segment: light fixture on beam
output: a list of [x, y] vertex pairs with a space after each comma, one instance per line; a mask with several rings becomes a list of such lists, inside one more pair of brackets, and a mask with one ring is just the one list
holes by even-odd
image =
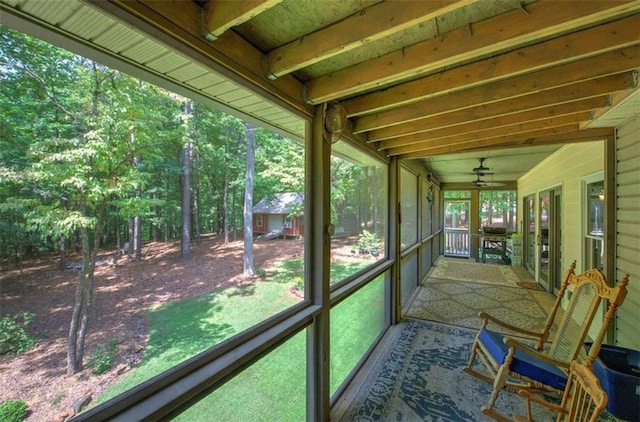
[[323, 119], [323, 136], [326, 142], [335, 143], [341, 139], [347, 124], [347, 114], [345, 108], [337, 102], [326, 104]]

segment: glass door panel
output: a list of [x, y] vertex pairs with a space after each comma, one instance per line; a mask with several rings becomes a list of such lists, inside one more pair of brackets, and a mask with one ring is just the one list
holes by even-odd
[[541, 192], [539, 198], [539, 208], [540, 212], [539, 219], [539, 281], [543, 282], [549, 291], [554, 293], [559, 289], [562, 269], [561, 254], [561, 203], [562, 195], [561, 188], [560, 187]]
[[551, 198], [550, 191], [544, 191], [540, 193], [539, 200], [539, 240], [540, 238], [539, 247], [539, 276], [540, 280], [545, 282], [548, 287], [549, 273], [549, 251], [550, 241], [549, 232], [551, 216], [550, 215], [550, 204]]
[[535, 212], [535, 199], [534, 195], [524, 197], [524, 209], [526, 214], [525, 219], [525, 224], [523, 230], [525, 252], [523, 257], [524, 259], [523, 264], [531, 274], [535, 276], [535, 259], [537, 251], [536, 248], [536, 235]]
[[470, 200], [445, 200], [444, 206], [445, 210], [445, 255], [452, 256], [459, 256], [470, 257]]

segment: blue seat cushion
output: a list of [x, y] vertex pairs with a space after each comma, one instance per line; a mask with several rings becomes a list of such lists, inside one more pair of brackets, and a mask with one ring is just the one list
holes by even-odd
[[[554, 365], [550, 364], [517, 349], [515, 355], [510, 367], [511, 371], [560, 390], [564, 390], [567, 380], [567, 375], [560, 369]], [[504, 335], [482, 328], [479, 336], [480, 342], [484, 345], [495, 361], [501, 364], [503, 363], [508, 353], [508, 347], [503, 341]]]

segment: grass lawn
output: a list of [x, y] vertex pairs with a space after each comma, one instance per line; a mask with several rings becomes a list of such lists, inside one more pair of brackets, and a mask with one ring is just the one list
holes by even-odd
[[[265, 279], [244, 287], [218, 290], [183, 301], [167, 303], [146, 312], [151, 330], [143, 362], [118, 383], [107, 390], [97, 401], [103, 402], [137, 385], [243, 330], [291, 306], [299, 301], [289, 290], [299, 278], [303, 267], [301, 259], [283, 263]], [[306, 359], [306, 337], [303, 331], [274, 350], [268, 355], [177, 417], [176, 420], [255, 421], [305, 421]], [[381, 315], [383, 284], [376, 281], [336, 308], [332, 315], [335, 326], [331, 332], [332, 349], [345, 355], [339, 359], [332, 359], [332, 393], [336, 389], [380, 331], [379, 323], [371, 324], [372, 310]], [[360, 264], [341, 264], [332, 266], [332, 280], [342, 278], [369, 263], [365, 262]]]

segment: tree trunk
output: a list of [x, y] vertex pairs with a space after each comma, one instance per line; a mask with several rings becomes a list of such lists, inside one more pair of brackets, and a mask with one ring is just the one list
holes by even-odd
[[192, 105], [191, 101], [186, 101], [184, 105], [184, 116], [185, 114], [184, 125], [185, 141], [184, 146], [183, 167], [184, 171], [182, 195], [182, 231], [181, 254], [183, 262], [189, 261], [191, 257], [190, 253], [191, 235], [191, 170], [193, 145], [189, 125], [189, 121], [192, 111]]
[[141, 234], [142, 230], [141, 229], [142, 222], [140, 216], [134, 216], [134, 235], [133, 239], [134, 239], [133, 243], [134, 259], [139, 262], [141, 259]]
[[129, 215], [127, 222], [127, 240], [125, 243], [124, 250], [128, 257], [131, 258], [133, 250], [132, 248], [133, 242], [134, 244], [133, 240], [135, 236], [134, 222], [134, 218], [130, 216]]
[[[83, 369], [83, 359], [86, 335], [88, 330], [93, 303], [94, 274], [96, 258], [99, 247], [104, 221], [105, 203], [101, 203], [98, 207], [93, 237], [93, 245], [90, 244], [90, 232], [85, 226], [80, 230], [83, 253], [83, 264], [76, 287], [75, 300], [69, 332], [67, 348], [67, 374], [72, 375]], [[86, 199], [82, 198], [80, 204], [82, 214], [86, 216]]]
[[229, 243], [229, 209], [228, 205], [229, 187], [229, 168], [228, 164], [229, 146], [229, 139], [231, 135], [230, 127], [227, 124], [226, 129], [225, 149], [224, 166], [224, 176], [223, 199], [223, 222], [224, 242], [225, 244]]
[[73, 310], [70, 325], [67, 346], [67, 374], [72, 375], [78, 371], [77, 364], [78, 361], [77, 356], [77, 348], [78, 329], [84, 304], [84, 298], [85, 286], [84, 271], [80, 271], [78, 280], [75, 291], [75, 297]]
[[255, 127], [251, 124], [245, 121], [245, 127], [247, 142], [246, 169], [244, 204], [244, 261], [243, 274], [246, 276], [253, 276], [255, 272], [254, 267], [252, 218], [253, 196], [254, 168], [255, 156], [254, 152], [255, 144]]
[[60, 270], [64, 270], [66, 267], [66, 254], [67, 256], [66, 247], [66, 238], [62, 235], [59, 241], [60, 262]]
[[201, 236], [200, 211], [200, 195], [199, 186], [198, 157], [197, 151], [193, 151], [192, 174], [193, 175], [192, 192], [193, 192], [192, 199], [193, 230], [195, 239], [199, 239]]
[[[134, 218], [133, 227], [133, 236], [132, 249], [135, 261], [139, 262], [141, 259], [141, 234], [142, 230], [141, 229], [142, 223], [140, 213], [139, 204], [136, 204], [136, 214]], [[130, 129], [130, 137], [132, 145], [134, 144], [135, 140], [135, 134], [132, 126]], [[141, 191], [138, 187], [135, 191], [136, 202], [139, 202], [141, 195]], [[140, 164], [140, 157], [136, 156], [133, 159], [134, 167], [138, 167]]]

